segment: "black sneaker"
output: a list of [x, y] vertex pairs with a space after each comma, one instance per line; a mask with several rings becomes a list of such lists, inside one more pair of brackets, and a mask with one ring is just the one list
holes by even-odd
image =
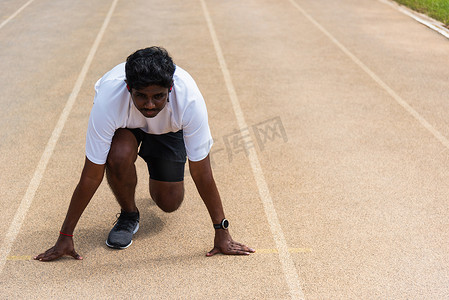
[[106, 244], [107, 246], [112, 248], [119, 249], [124, 249], [128, 247], [132, 244], [132, 236], [138, 231], [139, 227], [139, 212], [134, 212], [128, 213], [122, 210], [118, 218], [115, 222], [115, 225], [110, 232]]

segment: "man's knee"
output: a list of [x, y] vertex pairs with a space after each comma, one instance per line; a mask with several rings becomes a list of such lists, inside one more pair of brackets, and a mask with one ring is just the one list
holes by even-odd
[[132, 153], [125, 151], [122, 149], [118, 151], [110, 151], [110, 152], [107, 158], [106, 166], [109, 171], [115, 171], [124, 170], [134, 163], [135, 159], [133, 157]]
[[169, 190], [162, 192], [151, 192], [152, 199], [153, 199], [160, 209], [164, 210], [163, 211], [168, 213], [176, 211], [180, 206], [182, 204], [184, 196], [184, 192], [183, 190], [175, 189], [171, 189], [173, 190]]
[[106, 164], [109, 170], [119, 170], [125, 168], [130, 165], [134, 164], [134, 163], [137, 158], [137, 142], [133, 134], [129, 130], [125, 129], [118, 129], [115, 133], [111, 143], [111, 147], [108, 155]]

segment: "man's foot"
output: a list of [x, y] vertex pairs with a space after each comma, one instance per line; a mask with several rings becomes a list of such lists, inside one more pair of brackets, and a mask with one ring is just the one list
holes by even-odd
[[110, 232], [107, 240], [106, 245], [111, 248], [120, 249], [124, 249], [128, 247], [132, 244], [132, 236], [138, 231], [139, 227], [139, 212], [134, 212], [128, 213], [122, 210], [119, 217], [116, 221], [115, 225]]

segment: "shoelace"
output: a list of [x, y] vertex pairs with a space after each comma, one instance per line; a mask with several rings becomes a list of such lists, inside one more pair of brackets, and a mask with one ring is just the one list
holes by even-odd
[[113, 224], [113, 225], [117, 224], [117, 225], [116, 229], [121, 230], [132, 230], [135, 225], [136, 224], [134, 224], [137, 220], [131, 217], [120, 214], [122, 213], [117, 213], [116, 215], [116, 219]]

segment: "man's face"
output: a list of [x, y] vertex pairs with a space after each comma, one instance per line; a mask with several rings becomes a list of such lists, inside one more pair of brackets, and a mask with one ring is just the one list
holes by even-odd
[[156, 85], [151, 85], [144, 88], [138, 90], [133, 88], [131, 92], [131, 96], [135, 105], [140, 112], [147, 118], [152, 118], [156, 116], [166, 105], [169, 93], [169, 89], [167, 88]]

